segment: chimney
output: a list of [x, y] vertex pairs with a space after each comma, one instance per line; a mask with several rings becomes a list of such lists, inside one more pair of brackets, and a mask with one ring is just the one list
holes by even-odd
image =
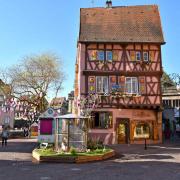
[[106, 3], [106, 8], [112, 8], [112, 1], [111, 0], [107, 0]]

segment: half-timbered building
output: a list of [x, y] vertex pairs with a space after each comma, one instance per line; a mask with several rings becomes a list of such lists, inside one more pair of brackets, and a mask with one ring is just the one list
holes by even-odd
[[75, 97], [79, 98], [94, 94], [98, 95], [99, 99], [97, 104], [91, 113], [91, 117], [89, 134], [92, 138], [101, 139], [105, 144], [128, 143], [143, 143], [145, 137], [149, 143], [158, 143], [162, 141], [162, 107], [161, 84], [160, 80], [162, 75], [162, 69], [161, 46], [165, 43], [164, 41], [159, 12], [157, 5], [129, 6], [113, 7], [111, 1], [107, 1], [105, 8], [84, 8], [80, 9], [80, 28], [77, 49], [76, 71], [75, 84]]

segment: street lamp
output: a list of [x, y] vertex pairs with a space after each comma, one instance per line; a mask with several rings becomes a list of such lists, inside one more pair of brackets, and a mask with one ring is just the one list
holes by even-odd
[[147, 150], [147, 139], [149, 136], [150, 135], [146, 134], [144, 136], [144, 150]]

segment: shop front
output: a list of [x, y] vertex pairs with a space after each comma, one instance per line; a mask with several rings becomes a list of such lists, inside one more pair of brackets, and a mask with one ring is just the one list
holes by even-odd
[[160, 112], [153, 110], [126, 109], [110, 109], [106, 110], [106, 112], [103, 108], [101, 111], [97, 111], [92, 113], [92, 118], [90, 123], [89, 138], [102, 141], [106, 144], [143, 144], [146, 138], [147, 142], [151, 144], [158, 143], [162, 142], [162, 129], [161, 112]]

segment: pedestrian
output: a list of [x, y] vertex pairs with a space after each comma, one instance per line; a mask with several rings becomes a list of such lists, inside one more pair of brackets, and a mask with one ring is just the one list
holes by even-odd
[[23, 129], [23, 134], [25, 138], [26, 133], [25, 132], [25, 126]]
[[24, 137], [28, 137], [29, 135], [29, 131], [28, 127], [25, 127], [24, 130]]
[[29, 129], [30, 128], [26, 127], [26, 137], [29, 137]]
[[8, 132], [7, 128], [3, 128], [2, 135], [2, 148], [4, 145], [7, 146], [7, 141], [9, 136], [9, 132]]

